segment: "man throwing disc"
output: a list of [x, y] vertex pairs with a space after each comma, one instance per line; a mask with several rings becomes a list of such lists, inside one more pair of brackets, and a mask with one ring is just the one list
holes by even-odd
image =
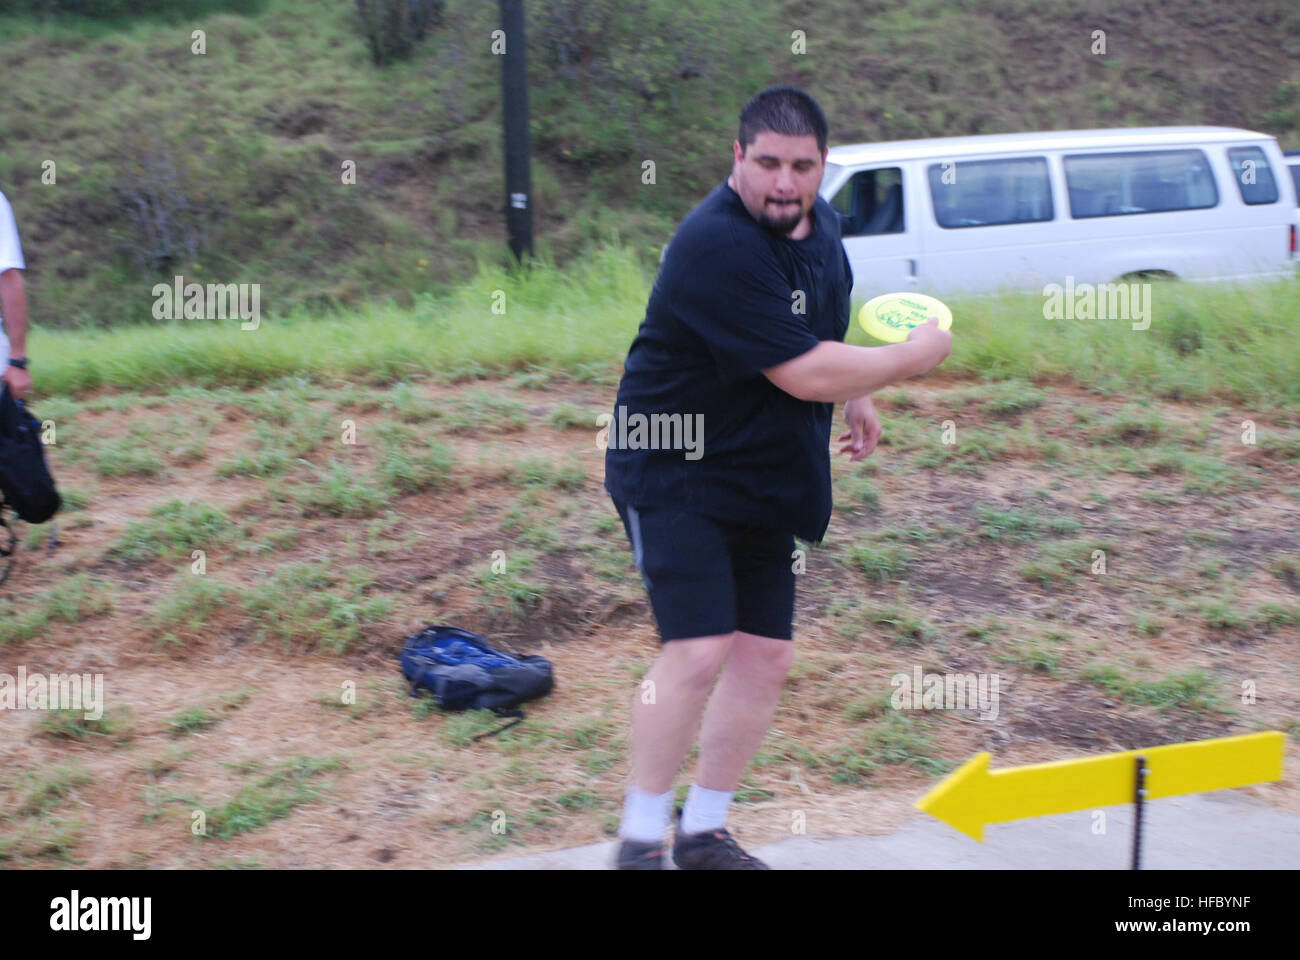
[[642, 324], [628, 354], [607, 442], [605, 485], [624, 524], [659, 628], [661, 653], [633, 698], [632, 763], [616, 865], [620, 869], [662, 869], [674, 780], [699, 731], [699, 766], [675, 825], [673, 859], [680, 869], [769, 869], [739, 847], [725, 827], [727, 809], [741, 777], [770, 725], [793, 655], [794, 535], [812, 543], [824, 538], [832, 508], [829, 444], [833, 404], [844, 401], [847, 426], [840, 451], [859, 461], [873, 451], [881, 431], [870, 395], [882, 386], [930, 371], [950, 353], [952, 337], [933, 320], [913, 330], [906, 342], [871, 348], [845, 345], [853, 277], [841, 240], [838, 213], [818, 194], [827, 155], [828, 122], [814, 99], [796, 88], [778, 86], [759, 94], [741, 110], [732, 173], [685, 217], [667, 248]]

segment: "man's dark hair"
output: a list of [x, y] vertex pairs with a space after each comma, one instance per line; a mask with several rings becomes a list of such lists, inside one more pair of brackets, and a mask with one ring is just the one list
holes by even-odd
[[764, 89], [741, 109], [737, 139], [744, 154], [760, 132], [766, 131], [788, 136], [816, 135], [819, 155], [825, 155], [828, 136], [828, 126], [824, 113], [813, 97], [791, 85]]

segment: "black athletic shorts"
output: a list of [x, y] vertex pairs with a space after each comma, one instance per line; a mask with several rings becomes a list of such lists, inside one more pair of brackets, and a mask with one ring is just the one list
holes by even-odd
[[636, 508], [615, 499], [614, 503], [626, 530], [659, 627], [661, 641], [727, 634], [737, 630], [763, 637], [791, 640], [795, 591], [793, 534], [761, 526], [735, 525], [673, 508]]

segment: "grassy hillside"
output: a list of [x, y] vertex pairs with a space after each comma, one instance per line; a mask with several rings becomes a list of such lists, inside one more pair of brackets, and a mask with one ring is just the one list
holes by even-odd
[[[153, 284], [182, 273], [187, 280], [260, 283], [265, 314], [434, 296], [504, 258], [499, 60], [490, 51], [496, 4], [449, 0], [445, 19], [408, 62], [380, 70], [371, 63], [348, 0], [269, 0], [248, 14], [205, 14], [178, 22], [43, 21], [0, 14], [6, 96], [0, 99], [0, 187], [15, 206], [28, 260], [32, 319], [39, 326], [128, 323], [149, 320]], [[812, 91], [827, 109], [835, 142], [1106, 125], [1220, 123], [1263, 129], [1300, 148], [1300, 12], [1287, 0], [1264, 0], [1232, 9], [1201, 0], [1097, 2], [1086, 13], [1070, 2], [767, 0], [739, 6], [705, 0], [688, 11], [666, 0], [620, 3], [533, 2], [528, 5], [536, 246], [562, 265], [603, 242], [622, 243], [649, 268], [676, 222], [727, 170], [738, 107], [764, 85], [789, 81]], [[206, 54], [191, 53], [191, 30], [206, 31]], [[657, 183], [641, 184], [642, 162], [656, 161]], [[1095, 29], [1106, 32], [1106, 55], [1091, 53]], [[341, 183], [342, 164], [356, 161], [356, 184]], [[57, 182], [42, 183], [43, 163], [53, 160]], [[802, 31], [806, 53], [792, 53], [793, 31]]]

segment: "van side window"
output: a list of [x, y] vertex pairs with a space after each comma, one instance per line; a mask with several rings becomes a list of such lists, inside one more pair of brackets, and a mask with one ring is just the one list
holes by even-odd
[[1289, 165], [1290, 172], [1295, 186], [1295, 192], [1297, 196], [1297, 206], [1300, 207], [1300, 163], [1293, 165]]
[[1247, 204], [1262, 204], [1278, 202], [1279, 192], [1266, 156], [1260, 147], [1240, 147], [1227, 149], [1228, 158], [1243, 201]]
[[857, 172], [848, 180], [830, 202], [841, 214], [842, 237], [898, 233], [905, 232], [901, 168], [892, 167]]
[[1064, 164], [1072, 216], [1077, 219], [1096, 217], [1205, 208], [1218, 205], [1218, 193], [1207, 159], [1200, 149], [1065, 156]]
[[1045, 221], [1052, 220], [1054, 216], [1046, 159], [1041, 156], [1000, 160], [957, 162], [950, 161], [929, 165], [928, 172], [936, 219], [940, 227], [951, 228]]

